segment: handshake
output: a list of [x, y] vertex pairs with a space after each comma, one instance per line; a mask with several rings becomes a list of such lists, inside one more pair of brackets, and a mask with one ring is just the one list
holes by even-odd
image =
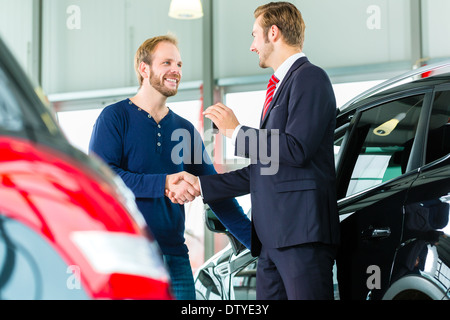
[[200, 186], [199, 182], [197, 177], [184, 171], [182, 172], [166, 176], [165, 189], [165, 194], [173, 203], [182, 205], [189, 202], [193, 201], [196, 197], [201, 195]]

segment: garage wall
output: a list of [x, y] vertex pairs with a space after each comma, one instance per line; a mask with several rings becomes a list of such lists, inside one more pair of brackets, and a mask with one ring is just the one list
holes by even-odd
[[[291, 0], [301, 10], [306, 26], [304, 50], [310, 60], [327, 69], [358, 66], [368, 64], [385, 64], [395, 62], [411, 62], [411, 20], [410, 16], [411, 8], [409, 0], [382, 1], [378, 0]], [[217, 57], [215, 67], [217, 78], [245, 76], [266, 73], [267, 71], [257, 69], [257, 62], [254, 56], [249, 50], [252, 40], [251, 34], [254, 21], [253, 13], [256, 7], [265, 2], [256, 0], [220, 0], [215, 2], [215, 39], [221, 40], [214, 43]], [[231, 10], [238, 7], [240, 10]]]
[[428, 58], [437, 59], [448, 58], [450, 55], [450, 42], [449, 38], [450, 30], [450, 21], [449, 17], [450, 9], [450, 1], [446, 0], [423, 0], [422, 6], [423, 28], [423, 55]]
[[[149, 37], [170, 32], [178, 36], [184, 64], [184, 83], [201, 82], [203, 67], [202, 47], [203, 43], [203, 20], [177, 20], [168, 17], [169, 0], [0, 0], [0, 33], [30, 76], [38, 80], [48, 95], [74, 92], [133, 87], [137, 85], [133, 68], [133, 56], [138, 46]], [[450, 42], [441, 37], [450, 32], [450, 20], [446, 17], [450, 9], [450, 1], [443, 0], [292, 0], [302, 12], [307, 25], [304, 51], [312, 61], [325, 68], [335, 82], [342, 82], [345, 77], [353, 77], [352, 81], [382, 79], [411, 68], [418, 58], [442, 59], [450, 56]], [[211, 0], [213, 4], [213, 23], [214, 77], [222, 86], [257, 81], [270, 71], [258, 68], [256, 56], [248, 50], [252, 41], [253, 10], [264, 2], [259, 0]]]
[[201, 56], [193, 53], [201, 51], [201, 20], [191, 21], [185, 21], [170, 19], [167, 15], [169, 8], [170, 1], [142, 0], [45, 0], [44, 4], [43, 63], [43, 86], [48, 93], [55, 93], [127, 87], [137, 85], [133, 62], [134, 54], [142, 42], [148, 38], [161, 34], [172, 33], [180, 39], [180, 50], [189, 63], [185, 63], [184, 72], [184, 80], [189, 81], [201, 78]]
[[34, 72], [32, 67], [40, 62], [34, 59], [35, 55], [34, 48], [35, 43], [33, 40], [33, 24], [34, 20], [33, 13], [33, 0], [0, 0], [0, 35], [9, 48], [13, 50], [16, 58], [28, 74], [32, 75]]

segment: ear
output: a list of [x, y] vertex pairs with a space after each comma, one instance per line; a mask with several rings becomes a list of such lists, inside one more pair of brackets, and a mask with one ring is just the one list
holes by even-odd
[[144, 62], [141, 62], [138, 69], [141, 76], [145, 79], [149, 78], [150, 74], [150, 66]]
[[269, 30], [268, 33], [268, 38], [272, 40], [274, 42], [278, 41], [281, 37], [281, 32], [279, 28], [275, 25], [272, 25]]

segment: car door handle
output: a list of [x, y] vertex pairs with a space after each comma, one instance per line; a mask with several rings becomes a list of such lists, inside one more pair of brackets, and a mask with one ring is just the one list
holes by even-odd
[[391, 232], [390, 228], [388, 227], [377, 228], [369, 227], [370, 228], [362, 232], [362, 237], [365, 239], [375, 239], [386, 238], [390, 236]]
[[371, 237], [374, 238], [380, 238], [389, 237], [391, 233], [391, 231], [389, 227], [385, 227], [387, 228], [379, 228], [373, 229]]

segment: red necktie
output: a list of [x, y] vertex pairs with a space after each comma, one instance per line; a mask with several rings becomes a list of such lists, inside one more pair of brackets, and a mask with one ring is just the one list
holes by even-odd
[[272, 76], [267, 87], [266, 97], [263, 110], [263, 114], [262, 118], [263, 120], [265, 116], [272, 100], [273, 98], [274, 92], [276, 88], [276, 86], [279, 81], [279, 79], [274, 76], [276, 75], [272, 75]]

